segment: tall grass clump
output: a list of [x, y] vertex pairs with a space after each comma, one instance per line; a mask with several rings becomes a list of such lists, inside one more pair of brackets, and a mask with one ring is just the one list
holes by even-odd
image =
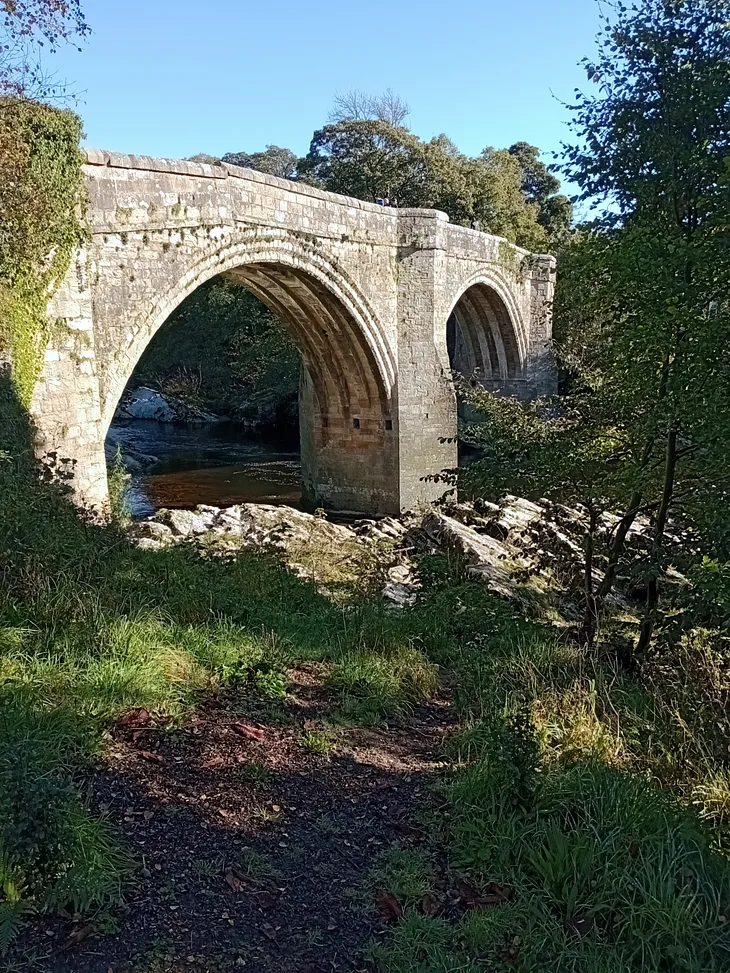
[[105, 825], [90, 814], [72, 783], [73, 768], [85, 759], [93, 743], [87, 728], [73, 714], [63, 710], [38, 708], [30, 694], [3, 683], [0, 687], [0, 952], [5, 952], [18, 931], [20, 919], [26, 914], [61, 906], [80, 912], [119, 901], [122, 879], [129, 866]]

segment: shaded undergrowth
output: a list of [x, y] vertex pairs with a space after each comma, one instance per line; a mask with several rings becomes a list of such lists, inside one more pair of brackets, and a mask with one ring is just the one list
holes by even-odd
[[[446, 869], [442, 889], [467, 878], [475, 894], [455, 903], [441, 891], [437, 905], [407, 907], [389, 942], [372, 950], [382, 969], [396, 973], [518, 970], [527, 973], [618, 973], [622, 971], [721, 971], [730, 964], [730, 870], [727, 860], [727, 743], [715, 730], [725, 711], [721, 697], [713, 710], [707, 684], [718, 678], [717, 659], [709, 659], [701, 632], [682, 644], [686, 668], [654, 663], [638, 679], [616, 668], [612, 652], [588, 654], [547, 627], [517, 616], [509, 605], [481, 596], [470, 584], [451, 585], [441, 582], [430, 595], [440, 614], [452, 616], [458, 635], [437, 658], [452, 681], [461, 728], [447, 745], [453, 763], [443, 782], [444, 812], [431, 824], [438, 838], [421, 878]], [[403, 875], [391, 881], [393, 887], [413, 886], [412, 862], [404, 862]]]
[[25, 912], [63, 905], [86, 911], [116, 898], [127, 867], [105, 828], [89, 816], [74, 781], [77, 771], [97, 750], [102, 728], [131, 708], [144, 707], [160, 716], [179, 717], [205, 694], [251, 671], [265, 694], [276, 688], [275, 672], [301, 659], [330, 660], [333, 681], [346, 711], [383, 717], [406, 710], [434, 690], [434, 668], [417, 645], [410, 622], [392, 617], [368, 598], [338, 605], [319, 594], [314, 584], [298, 578], [272, 555], [244, 552], [234, 559], [206, 558], [187, 546], [152, 553], [133, 547], [117, 526], [82, 520], [70, 502], [57, 475], [67, 467], [63, 457], [50, 457], [50, 465], [40, 471], [34, 458], [30, 425], [7, 379], [0, 380], [0, 498], [0, 947], [7, 946]]

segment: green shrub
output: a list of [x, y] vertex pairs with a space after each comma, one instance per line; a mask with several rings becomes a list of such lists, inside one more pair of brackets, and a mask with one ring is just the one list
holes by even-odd
[[121, 450], [119, 445], [108, 471], [108, 487], [110, 511], [114, 520], [122, 526], [128, 524], [131, 520], [127, 498], [127, 490], [132, 477], [125, 467]]
[[0, 226], [4, 227], [0, 252], [0, 347], [11, 351], [14, 379], [21, 400], [28, 405], [42, 365], [44, 349], [52, 333], [47, 313], [48, 298], [65, 274], [74, 251], [83, 239], [85, 230], [78, 217], [83, 205], [82, 157], [79, 147], [82, 130], [81, 120], [76, 114], [26, 99], [5, 98], [0, 115]]

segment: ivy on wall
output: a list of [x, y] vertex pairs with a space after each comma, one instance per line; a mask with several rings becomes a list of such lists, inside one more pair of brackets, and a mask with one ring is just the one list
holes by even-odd
[[47, 307], [50, 296], [67, 271], [74, 250], [83, 240], [85, 232], [82, 220], [82, 155], [79, 147], [83, 124], [75, 113], [28, 100], [6, 99], [0, 102], [0, 354], [11, 360], [13, 378], [21, 400], [27, 406], [40, 373], [44, 351], [51, 335]]

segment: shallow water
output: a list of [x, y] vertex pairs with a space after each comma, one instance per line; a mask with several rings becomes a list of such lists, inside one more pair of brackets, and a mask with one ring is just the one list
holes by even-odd
[[130, 510], [134, 517], [148, 516], [161, 507], [190, 508], [200, 503], [221, 506], [244, 502], [279, 503], [298, 506], [301, 500], [301, 478], [298, 444], [290, 438], [270, 436], [266, 438], [253, 435], [238, 424], [221, 422], [208, 424], [184, 425], [161, 423], [149, 420], [134, 420], [112, 426], [110, 437], [133, 456], [139, 453], [157, 457], [148, 472], [133, 475], [127, 497]]

